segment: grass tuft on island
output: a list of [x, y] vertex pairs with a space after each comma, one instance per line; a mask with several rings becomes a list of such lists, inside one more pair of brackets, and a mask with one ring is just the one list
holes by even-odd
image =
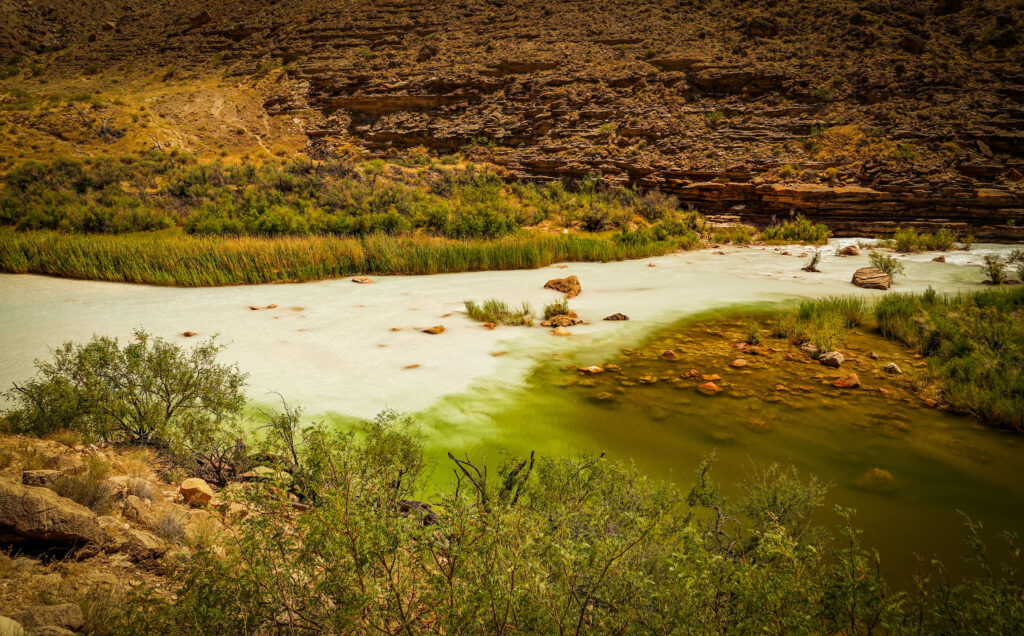
[[504, 238], [460, 240], [434, 237], [396, 237], [376, 234], [360, 238], [326, 236], [270, 237], [206, 237], [186, 235], [178, 231], [113, 235], [86, 235], [49, 232], [20, 232], [0, 228], [0, 271], [11, 273], [31, 273], [82, 279], [189, 287], [310, 281], [364, 274], [430, 274], [487, 270], [539, 268], [559, 262], [582, 261], [605, 262], [665, 255], [681, 248], [675, 241], [628, 242], [617, 240], [617, 235], [551, 235], [524, 231]]

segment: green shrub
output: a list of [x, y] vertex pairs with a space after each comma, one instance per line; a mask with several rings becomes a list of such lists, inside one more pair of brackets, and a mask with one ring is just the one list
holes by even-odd
[[761, 240], [770, 243], [796, 243], [825, 244], [832, 233], [825, 224], [813, 223], [803, 216], [799, 215], [793, 220], [789, 220], [779, 224], [770, 226], [761, 232]]
[[896, 276], [905, 274], [905, 267], [901, 260], [893, 256], [881, 253], [882, 252], [873, 251], [870, 256], [870, 262], [871, 266], [881, 270], [888, 275], [894, 280]]
[[531, 326], [534, 320], [533, 311], [529, 304], [524, 301], [518, 309], [511, 308], [503, 301], [491, 298], [480, 303], [470, 300], [464, 302], [467, 314], [470, 318], [482, 322], [490, 322], [496, 325]]
[[187, 350], [138, 329], [132, 342], [121, 347], [116, 339], [97, 336], [83, 346], [68, 342], [54, 350], [52, 361], [37, 361], [37, 376], [7, 392], [6, 397], [15, 406], [6, 418], [8, 427], [15, 431], [40, 435], [67, 428], [94, 439], [151, 445], [175, 454], [183, 460], [201, 455], [218, 441], [228, 422], [239, 415], [244, 405], [242, 389], [246, 376], [235, 367], [221, 364], [215, 359], [222, 348], [211, 339]]
[[998, 285], [1002, 283], [1005, 279], [1005, 269], [1007, 261], [998, 255], [990, 254], [984, 256], [982, 269], [990, 283]]
[[949, 251], [956, 243], [956, 236], [944, 228], [933, 234], [919, 234], [914, 228], [897, 228], [893, 238], [895, 249], [900, 252]]

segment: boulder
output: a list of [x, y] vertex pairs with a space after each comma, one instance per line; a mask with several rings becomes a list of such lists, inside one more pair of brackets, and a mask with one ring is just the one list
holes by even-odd
[[890, 276], [880, 269], [873, 267], [865, 267], [857, 270], [853, 275], [852, 282], [856, 286], [864, 288], [873, 289], [888, 290], [891, 284], [891, 280]]
[[21, 483], [27, 486], [48, 487], [58, 480], [63, 475], [59, 470], [42, 469], [40, 470], [27, 470], [22, 472]]
[[150, 532], [134, 528], [111, 516], [105, 516], [98, 519], [106, 537], [104, 544], [105, 551], [112, 553], [123, 553], [135, 562], [158, 559], [166, 552], [166, 546], [160, 538]]
[[860, 252], [857, 246], [853, 245], [848, 245], [840, 250], [840, 256], [859, 256]]
[[153, 527], [157, 521], [156, 516], [146, 502], [134, 495], [129, 495], [125, 498], [122, 510], [122, 516], [127, 519], [148, 527]]
[[97, 542], [102, 539], [102, 532], [96, 521], [96, 515], [89, 509], [46, 488], [22, 485], [0, 479], [0, 536], [9, 541], [29, 540], [47, 542], [66, 546]]
[[577, 276], [571, 274], [571, 276], [559, 279], [552, 279], [546, 282], [544, 286], [545, 289], [551, 289], [565, 294], [567, 298], [571, 299], [577, 296], [581, 293], [581, 285]]
[[820, 364], [827, 367], [834, 368], [839, 368], [845, 360], [843, 355], [837, 351], [830, 351], [820, 355], [818, 359]]
[[15, 614], [11, 617], [32, 633], [37, 628], [52, 626], [74, 631], [81, 629], [85, 623], [83, 614], [78, 604], [71, 603], [54, 605], [43, 605], [35, 606]]
[[582, 320], [578, 318], [574, 311], [568, 314], [558, 315], [546, 320], [547, 326], [556, 327], [567, 327], [582, 324]]
[[616, 313], [611, 315], [604, 318], [603, 321], [628, 321], [629, 317], [622, 313]]
[[836, 387], [841, 388], [856, 388], [861, 386], [860, 380], [856, 373], [853, 373], [835, 380], [831, 384]]
[[897, 375], [902, 373], [901, 369], [895, 362], [890, 362], [883, 367], [883, 371], [888, 374], [893, 375]]
[[10, 618], [4, 616], [0, 616], [0, 636], [25, 636], [25, 632], [20, 623]]
[[932, 261], [933, 262], [945, 263], [946, 259], [944, 255], [940, 255], [933, 258]]
[[439, 335], [445, 331], [445, 326], [438, 325], [422, 330], [423, 333], [434, 335]]
[[665, 359], [675, 360], [679, 358], [679, 354], [673, 350], [669, 349], [662, 352], [661, 357]]
[[183, 497], [186, 503], [193, 506], [204, 506], [212, 500], [214, 494], [212, 489], [203, 479], [197, 478], [188, 478], [180, 485], [179, 492]]

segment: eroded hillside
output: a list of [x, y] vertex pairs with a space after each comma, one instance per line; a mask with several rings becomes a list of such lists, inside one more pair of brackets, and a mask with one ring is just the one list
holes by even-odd
[[[90, 0], [78, 4], [52, 1], [3, 8], [0, 54], [6, 58], [5, 143], [23, 138], [14, 157], [177, 146], [198, 154], [297, 153], [313, 138], [382, 155], [420, 146], [441, 153], [464, 149], [470, 157], [503, 165], [521, 179], [574, 178], [595, 171], [616, 182], [661, 189], [706, 212], [763, 224], [796, 211], [829, 224], [837, 234], [888, 233], [901, 223], [930, 229], [940, 224], [985, 239], [1024, 239], [1024, 10], [1013, 0], [684, 2], [416, 2], [220, 2], [205, 9], [177, 0], [132, 4]], [[112, 139], [104, 125], [125, 133]], [[85, 92], [92, 101], [68, 101]]]

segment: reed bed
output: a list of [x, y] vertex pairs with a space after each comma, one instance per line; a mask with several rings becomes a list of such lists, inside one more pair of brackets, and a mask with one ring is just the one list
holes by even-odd
[[497, 325], [520, 326], [532, 326], [534, 319], [533, 310], [528, 302], [523, 301], [518, 309], [511, 307], [505, 302], [494, 298], [479, 302], [469, 300], [464, 303], [468, 317], [478, 321]]
[[538, 268], [559, 262], [580, 261], [605, 262], [662, 255], [678, 249], [678, 243], [671, 240], [632, 244], [614, 240], [610, 234], [574, 235], [549, 235], [524, 231], [511, 236], [495, 239], [456, 240], [432, 237], [373, 235], [362, 237], [304, 236], [267, 238], [261, 237], [217, 237], [188, 235], [178, 230], [111, 235], [64, 234], [50, 231], [19, 232], [6, 228], [0, 229], [0, 271], [11, 273], [32, 273], [82, 279], [192, 287], [309, 281], [363, 274], [429, 274], [471, 271]]

